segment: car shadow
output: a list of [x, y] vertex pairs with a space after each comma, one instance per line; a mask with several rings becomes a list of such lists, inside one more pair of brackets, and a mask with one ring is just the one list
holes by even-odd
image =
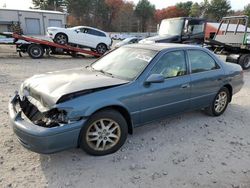
[[88, 187], [95, 185], [95, 181], [101, 181], [102, 178], [109, 178], [104, 174], [113, 174], [117, 178], [122, 177], [122, 173], [129, 173], [129, 167], [135, 160], [143, 164], [146, 156], [152, 157], [151, 148], [161, 147], [162, 149], [157, 150], [154, 154], [155, 156], [170, 155], [173, 151], [168, 149], [173, 146], [180, 146], [187, 142], [195, 141], [198, 136], [200, 140], [204, 136], [207, 128], [213, 134], [217, 134], [218, 128], [223, 129], [223, 126], [227, 126], [225, 122], [229, 121], [233, 118], [238, 117], [238, 113], [245, 117], [244, 111], [246, 111], [247, 107], [236, 104], [230, 104], [226, 112], [221, 117], [213, 117], [205, 115], [200, 111], [188, 112], [181, 115], [166, 118], [160, 121], [154, 122], [141, 127], [136, 128], [133, 135], [129, 135], [127, 141], [122, 148], [122, 149], [115, 153], [110, 155], [98, 157], [88, 155], [80, 149], [73, 149], [50, 155], [40, 155], [41, 168], [46, 179], [48, 187], [77, 187], [80, 185]]

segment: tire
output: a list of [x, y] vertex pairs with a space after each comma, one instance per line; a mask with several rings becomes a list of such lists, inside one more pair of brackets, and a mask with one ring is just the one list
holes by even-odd
[[71, 51], [72, 52], [67, 52], [67, 55], [69, 55], [74, 58], [77, 58], [78, 56], [79, 55], [75, 52]]
[[43, 57], [44, 53], [44, 50], [42, 46], [38, 44], [32, 44], [28, 46], [27, 52], [30, 57], [34, 59], [38, 59]]
[[108, 50], [106, 45], [102, 43], [101, 43], [99, 44], [98, 44], [96, 48], [96, 52], [102, 55], [105, 53], [106, 53], [107, 49]]
[[68, 38], [66, 34], [62, 33], [58, 33], [58, 35], [57, 33], [54, 39], [54, 42], [61, 45], [65, 45], [68, 44]]
[[244, 54], [242, 55], [241, 55], [239, 59], [239, 63], [242, 67], [245, 71], [246, 70], [250, 68], [250, 54]]
[[[128, 129], [127, 123], [123, 116], [118, 112], [114, 110], [103, 110], [92, 115], [88, 121], [86, 125], [84, 125], [81, 131], [80, 138], [80, 147], [87, 153], [91, 155], [99, 156], [106, 155], [113, 153], [120, 149], [127, 139]], [[101, 122], [104, 122], [102, 127]], [[103, 144], [106, 143], [106, 145]]]
[[[216, 95], [211, 105], [209, 106], [211, 107], [206, 108], [205, 111], [208, 115], [214, 116], [218, 116], [222, 115], [225, 111], [229, 103], [231, 95], [230, 97], [230, 95], [229, 91], [226, 87], [222, 87], [224, 88], [221, 88], [219, 92]], [[224, 100], [220, 100], [219, 98], [222, 97], [221, 99], [224, 97], [222, 96], [225, 96]], [[218, 106], [221, 105], [221, 108]], [[218, 102], [219, 101], [221, 102]]]

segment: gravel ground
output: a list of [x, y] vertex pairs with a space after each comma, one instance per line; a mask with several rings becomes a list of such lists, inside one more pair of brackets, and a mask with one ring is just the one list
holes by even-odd
[[250, 188], [250, 101], [250, 72], [245, 72], [245, 84], [243, 88], [233, 99], [226, 112], [220, 117], [209, 117], [198, 111], [184, 114], [157, 122], [135, 129], [134, 135], [130, 135], [122, 149], [114, 154], [102, 157], [95, 157], [87, 155], [79, 149], [74, 149], [50, 155], [40, 155], [27, 150], [19, 144], [9, 123], [7, 105], [10, 97], [23, 80], [35, 74], [61, 69], [83, 66], [93, 61], [91, 58], [73, 59], [69, 57], [49, 58], [38, 60], [33, 60], [28, 57], [18, 58], [14, 51], [10, 53], [0, 53], [0, 137], [0, 187], [80, 187], [105, 187], [109, 188], [116, 187], [141, 187], [145, 188], [154, 187], [186, 187], [194, 188], [198, 187], [207, 188]]

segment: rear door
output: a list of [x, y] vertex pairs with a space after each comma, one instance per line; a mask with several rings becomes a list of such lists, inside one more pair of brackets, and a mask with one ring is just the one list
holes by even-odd
[[89, 29], [88, 33], [90, 38], [91, 38], [91, 47], [96, 48], [98, 44], [103, 43], [107, 44], [107, 41], [104, 39], [106, 39], [106, 35], [104, 33], [94, 29]]
[[187, 53], [190, 66], [191, 78], [191, 108], [196, 109], [205, 107], [209, 106], [212, 102], [216, 94], [222, 85], [224, 72], [217, 63], [215, 59], [210, 55], [206, 52], [202, 50], [198, 50], [194, 49], [196, 50], [187, 50]]
[[168, 52], [160, 58], [160, 59], [148, 75], [155, 74], [161, 74], [165, 77], [165, 81], [162, 83], [152, 83], [149, 85], [143, 85], [141, 90], [143, 94], [141, 104], [142, 108], [141, 113], [141, 119], [142, 123], [150, 122], [157, 119], [166, 117], [167, 115], [179, 113], [187, 110], [189, 108], [190, 86], [189, 88], [190, 80], [190, 75], [188, 74], [186, 60], [184, 51], [180, 50]]

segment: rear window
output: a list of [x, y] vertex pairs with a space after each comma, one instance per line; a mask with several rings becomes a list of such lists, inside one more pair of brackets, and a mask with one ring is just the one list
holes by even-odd
[[97, 36], [106, 37], [105, 33], [92, 29], [89, 29], [88, 35], [89, 34], [91, 34]]
[[189, 50], [187, 51], [189, 59], [189, 60], [191, 67], [191, 71], [192, 73], [196, 73], [213, 70], [218, 69], [219, 67], [213, 58], [205, 52], [200, 50]]

